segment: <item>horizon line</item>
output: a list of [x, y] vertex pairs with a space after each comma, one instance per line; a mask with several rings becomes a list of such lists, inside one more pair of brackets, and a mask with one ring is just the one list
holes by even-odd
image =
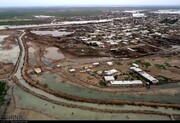
[[22, 8], [37, 7], [180, 7], [180, 5], [51, 5], [47, 6], [45, 5], [43, 6], [0, 6], [0, 8]]

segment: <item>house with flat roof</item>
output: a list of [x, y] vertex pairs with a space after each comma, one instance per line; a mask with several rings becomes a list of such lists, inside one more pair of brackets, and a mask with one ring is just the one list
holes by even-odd
[[143, 85], [143, 82], [140, 80], [134, 80], [130, 81], [110, 81], [111, 86], [127, 86], [134, 85], [132, 86], [139, 85]]
[[135, 67], [130, 67], [131, 72], [132, 71], [139, 76], [145, 80], [153, 84], [155, 84], [159, 83], [159, 80], [155, 79], [155, 78], [144, 71], [139, 68]]
[[42, 72], [41, 68], [36, 68], [34, 69], [35, 73], [37, 73], [38, 74]]
[[113, 70], [104, 71], [104, 74], [108, 76], [115, 75], [119, 72], [119, 71], [115, 69], [111, 69]]
[[114, 76], [104, 76], [104, 79], [106, 82], [115, 81], [115, 80]]

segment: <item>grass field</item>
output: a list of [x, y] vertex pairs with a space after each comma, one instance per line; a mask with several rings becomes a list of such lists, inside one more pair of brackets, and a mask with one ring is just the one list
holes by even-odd
[[50, 21], [45, 21], [35, 20], [32, 20], [28, 21], [6, 21], [0, 22], [0, 26], [3, 25], [25, 25], [38, 24], [43, 24], [50, 23]]
[[[86, 16], [101, 15], [102, 13], [103, 12], [99, 10], [95, 10], [91, 9], [93, 10], [68, 10], [62, 11], [56, 10], [23, 10], [13, 10], [15, 11], [10, 10], [4, 11], [0, 11], [0, 20], [7, 19], [32, 19], [35, 17], [33, 16], [42, 15], [49, 16], [53, 16], [57, 18], [65, 18], [79, 16]], [[5, 25], [23, 25], [40, 24], [46, 24], [51, 22], [46, 19], [42, 20], [37, 19], [35, 20], [21, 20], [15, 21], [17, 20], [9, 21], [0, 21], [0, 26]]]
[[61, 18], [70, 17], [79, 16], [83, 16], [98, 15], [102, 14], [102, 11], [96, 10], [79, 10], [71, 11], [73, 10], [69, 10], [65, 11], [40, 11], [42, 12], [36, 11], [38, 12], [34, 11], [35, 12], [29, 11], [24, 11], [26, 12], [20, 11], [8, 11], [0, 12], [0, 19], [9, 19], [18, 18], [22, 19], [20, 18], [24, 19], [27, 18], [25, 19], [33, 18], [34, 15], [40, 15], [53, 16]]

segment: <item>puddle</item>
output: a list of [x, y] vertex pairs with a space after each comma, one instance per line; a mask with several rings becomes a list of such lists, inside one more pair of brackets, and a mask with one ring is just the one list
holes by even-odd
[[6, 38], [10, 36], [8, 35], [0, 35], [0, 43], [4, 41], [4, 38]]
[[19, 46], [17, 46], [15, 47], [10, 50], [0, 50], [0, 61], [10, 63], [14, 63], [15, 64], [18, 58], [20, 50], [19, 51]]
[[28, 49], [29, 53], [30, 53], [34, 54], [36, 51], [34, 48], [30, 47]]
[[51, 47], [44, 49], [48, 51], [49, 52], [45, 54], [45, 57], [49, 59], [53, 59], [58, 60], [63, 59], [65, 57], [62, 53], [58, 52], [59, 49], [55, 47]]

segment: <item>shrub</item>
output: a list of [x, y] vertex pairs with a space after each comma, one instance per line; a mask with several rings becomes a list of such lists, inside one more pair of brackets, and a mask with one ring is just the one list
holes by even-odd
[[7, 93], [8, 88], [7, 87], [5, 82], [4, 81], [0, 81], [0, 106], [4, 104], [5, 100], [5, 96]]
[[100, 80], [99, 84], [101, 87], [105, 87], [107, 85], [105, 81], [101, 80]]
[[48, 84], [44, 84], [44, 87], [47, 88], [48, 88]]

